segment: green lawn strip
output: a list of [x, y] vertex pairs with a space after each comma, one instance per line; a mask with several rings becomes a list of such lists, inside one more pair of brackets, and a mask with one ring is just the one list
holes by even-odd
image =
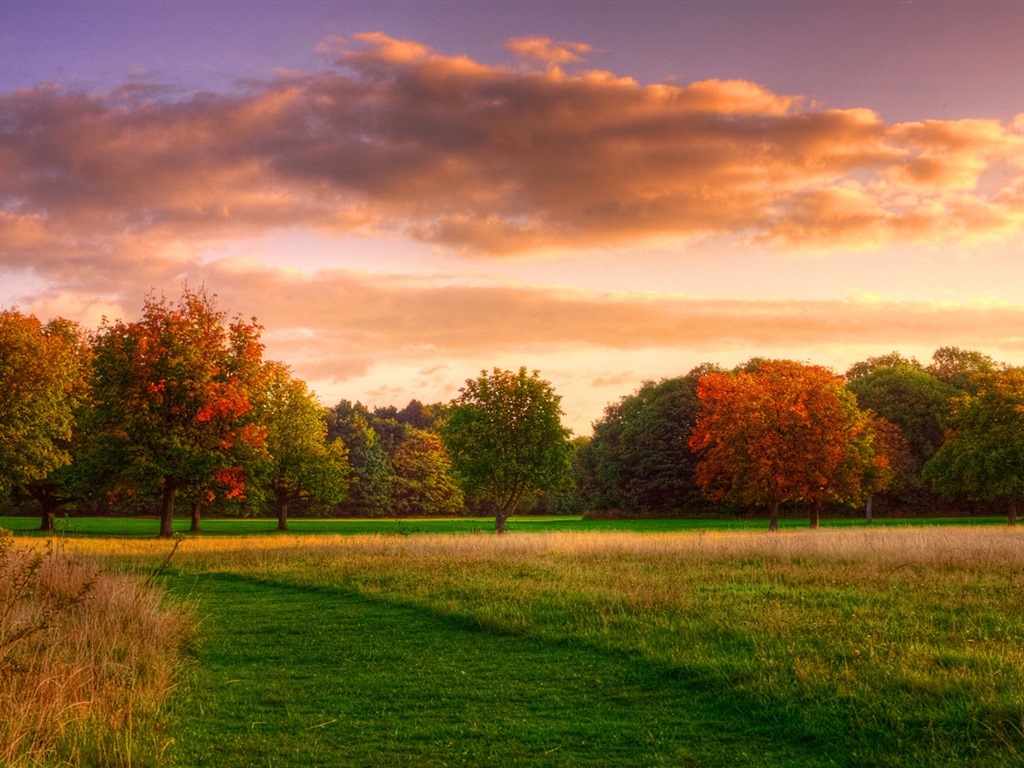
[[[646, 532], [765, 530], [767, 522], [759, 519], [706, 519], [686, 518], [619, 520], [594, 520], [575, 517], [538, 517], [524, 516], [510, 519], [508, 527], [509, 532], [603, 531]], [[411, 519], [296, 519], [289, 522], [291, 534], [384, 534], [407, 535], [422, 533], [493, 533], [493, 520], [489, 518], [465, 518]], [[55, 520], [57, 533], [70, 536], [143, 538], [156, 537], [160, 522], [153, 518], [110, 518], [62, 517]], [[204, 519], [202, 533], [188, 533], [189, 519], [174, 520], [174, 530], [189, 536], [278, 535], [276, 519]], [[1005, 517], [944, 518], [876, 518], [874, 526], [955, 525], [1006, 525]], [[41, 535], [36, 517], [0, 516], [0, 526], [21, 535]], [[822, 520], [822, 527], [858, 527], [866, 525], [861, 518], [833, 518]], [[782, 519], [780, 526], [787, 529], [802, 529], [808, 526], [804, 519]]]
[[499, 631], [468, 618], [438, 613], [423, 607], [372, 599], [344, 589], [303, 586], [250, 579], [233, 573], [171, 577], [173, 591], [192, 595], [203, 618], [194, 686], [175, 698], [173, 763], [182, 766], [623, 765], [724, 766], [728, 765], [815, 766], [843, 764], [841, 753], [813, 738], [797, 718], [786, 725], [733, 688], [716, 672], [655, 663], [639, 654], [601, 650], [568, 634], [559, 640]]

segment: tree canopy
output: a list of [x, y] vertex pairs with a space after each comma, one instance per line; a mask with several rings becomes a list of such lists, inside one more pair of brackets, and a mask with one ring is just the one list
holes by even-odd
[[[34, 491], [43, 497], [52, 498], [52, 490], [48, 481], [54, 472], [71, 463], [71, 446], [78, 410], [87, 397], [86, 379], [89, 361], [89, 348], [77, 324], [58, 319], [43, 325], [36, 317], [13, 310], [0, 311], [0, 493], [8, 493], [19, 488]], [[43, 503], [42, 529], [49, 530], [52, 526], [49, 507]]]
[[1002, 499], [1008, 504], [1008, 520], [1011, 525], [1016, 523], [1017, 511], [1024, 496], [1024, 369], [1010, 369], [977, 374], [974, 379], [976, 394], [965, 394], [954, 401], [951, 430], [947, 439], [924, 468], [924, 476], [938, 491], [950, 496], [960, 493], [975, 499]]
[[825, 501], [858, 501], [863, 493], [863, 482], [874, 462], [871, 436], [866, 415], [860, 411], [852, 394], [845, 387], [842, 379], [823, 367], [782, 360], [766, 360], [730, 373], [712, 372], [702, 377], [698, 386], [700, 408], [689, 446], [700, 454], [695, 478], [711, 499], [728, 499], [744, 504], [767, 506], [772, 530], [777, 529], [779, 504], [800, 501], [812, 506], [811, 526], [817, 525], [817, 511]]
[[206, 293], [186, 290], [177, 301], [148, 296], [139, 321], [104, 323], [96, 338], [92, 385], [96, 402], [90, 427], [95, 431], [96, 449], [105, 459], [107, 470], [129, 480], [134, 487], [159, 489], [161, 500], [160, 536], [171, 536], [174, 499], [181, 489], [204, 494], [216, 483], [229, 496], [244, 496], [245, 476], [233, 453], [241, 446], [262, 451], [265, 431], [244, 418], [252, 409], [249, 388], [261, 363], [260, 326], [237, 318], [229, 323]]
[[451, 405], [441, 432], [450, 453], [454, 472], [465, 492], [480, 495], [494, 508], [496, 531], [504, 532], [507, 518], [514, 512], [526, 494], [554, 490], [567, 480], [572, 454], [568, 430], [561, 425], [560, 399], [549, 382], [541, 379], [538, 370], [531, 373], [524, 367], [515, 372], [495, 368], [489, 375], [485, 370], [475, 379], [469, 379]]
[[340, 438], [327, 442], [327, 426], [325, 410], [304, 382], [294, 377], [285, 365], [274, 361], [264, 365], [259, 388], [254, 397], [254, 419], [266, 432], [265, 457], [258, 470], [259, 477], [271, 494], [278, 519], [278, 530], [288, 530], [288, 506], [294, 502], [313, 500], [334, 506], [345, 498], [349, 485], [350, 469], [347, 458], [348, 452]]

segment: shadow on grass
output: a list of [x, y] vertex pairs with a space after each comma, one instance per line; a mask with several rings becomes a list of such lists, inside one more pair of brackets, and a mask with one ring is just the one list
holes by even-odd
[[[171, 590], [197, 600], [204, 621], [195, 686], [176, 697], [177, 738], [171, 757], [181, 766], [526, 765], [818, 766], [868, 764], [850, 757], [851, 742], [833, 744], [815, 735], [819, 723], [806, 721], [795, 709], [747, 693], [743, 677], [719, 668], [664, 664], [635, 653], [598, 647], [570, 636], [554, 640], [482, 626], [475, 618], [439, 613], [424, 607], [372, 599], [352, 591], [246, 578], [235, 573], [169, 577]], [[827, 730], [841, 733], [847, 725], [832, 723]], [[722, 638], [723, 644], [741, 645], [741, 638]]]

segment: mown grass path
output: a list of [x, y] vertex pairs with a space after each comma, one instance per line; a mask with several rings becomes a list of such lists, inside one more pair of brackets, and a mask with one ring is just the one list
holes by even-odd
[[827, 746], [801, 733], [799, 723], [791, 723], [783, 735], [751, 715], [751, 702], [738, 702], [721, 680], [628, 653], [504, 632], [425, 608], [376, 600], [337, 588], [298, 586], [225, 573], [169, 577], [171, 591], [196, 601], [202, 624], [195, 684], [176, 698], [172, 763], [182, 766], [307, 766], [580, 765], [765, 766], [842, 764]]

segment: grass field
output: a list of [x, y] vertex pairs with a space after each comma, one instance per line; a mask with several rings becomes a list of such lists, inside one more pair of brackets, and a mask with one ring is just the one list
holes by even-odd
[[[636, 532], [729, 531], [741, 530], [760, 531], [767, 529], [767, 519], [667, 519], [595, 520], [569, 516], [557, 517], [524, 516], [511, 518], [508, 523], [508, 532], [589, 532], [593, 531]], [[290, 534], [408, 534], [491, 533], [494, 529], [494, 518], [445, 518], [441, 519], [297, 519], [289, 521]], [[58, 533], [73, 536], [128, 537], [156, 537], [160, 521], [152, 518], [56, 518], [55, 527]], [[202, 522], [202, 531], [194, 536], [237, 536], [267, 534], [278, 535], [276, 519], [209, 519]], [[910, 518], [875, 518], [874, 526], [981, 525], [1006, 525], [1006, 517], [958, 517], [929, 518], [914, 517]], [[40, 535], [38, 517], [0, 517], [0, 527], [25, 535]], [[822, 520], [822, 527], [862, 527], [866, 525], [862, 518], [832, 518]], [[807, 528], [807, 520], [802, 518], [783, 518], [779, 525], [787, 530]], [[174, 532], [187, 533], [190, 523], [188, 519], [175, 519]]]
[[[745, 531], [523, 533], [509, 536], [427, 535], [198, 537], [184, 541], [161, 580], [174, 597], [191, 606], [201, 623], [190, 680], [172, 696], [168, 763], [179, 766], [660, 765], [685, 766], [1009, 766], [1024, 763], [1024, 533], [1001, 526], [859, 527], [773, 534]], [[171, 548], [166, 540], [81, 538], [68, 540], [75, 551], [152, 568]]]

